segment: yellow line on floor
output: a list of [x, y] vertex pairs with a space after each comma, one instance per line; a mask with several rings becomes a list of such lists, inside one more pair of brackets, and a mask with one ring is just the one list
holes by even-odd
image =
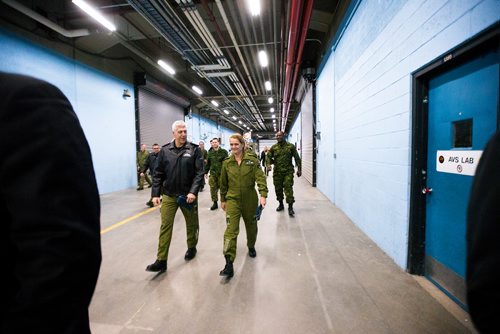
[[142, 212], [130, 217], [123, 220], [104, 229], [100, 231], [101, 235], [106, 233], [114, 229], [131, 221], [141, 216], [146, 214], [159, 208], [161, 206], [157, 206], [146, 210]]

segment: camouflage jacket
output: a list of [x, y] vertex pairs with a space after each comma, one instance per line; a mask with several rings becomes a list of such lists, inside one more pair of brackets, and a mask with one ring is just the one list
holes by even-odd
[[210, 171], [211, 174], [220, 175], [222, 166], [222, 161], [228, 157], [228, 152], [224, 149], [220, 148], [217, 150], [212, 149], [208, 151], [207, 160], [205, 167], [205, 174], [206, 174]]
[[294, 145], [285, 141], [273, 145], [268, 152], [266, 156], [266, 166], [271, 166], [269, 165], [274, 164], [274, 173], [283, 173], [294, 172], [294, 166], [292, 162], [292, 157], [295, 161], [295, 164], [300, 172], [301, 170], [301, 160], [299, 155]]

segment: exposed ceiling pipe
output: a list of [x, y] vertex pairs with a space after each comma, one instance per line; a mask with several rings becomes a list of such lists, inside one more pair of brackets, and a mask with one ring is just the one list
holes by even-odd
[[[273, 36], [274, 44], [275, 66], [275, 87], [273, 87], [273, 88], [276, 93], [276, 105], [278, 105], [280, 100], [279, 78], [280, 66], [281, 68], [280, 61], [280, 55], [278, 50], [278, 46], [277, 25], [278, 20], [274, 19], [276, 20], [273, 20]], [[273, 18], [277, 18], [276, 11], [276, 0], [273, 0]]]
[[224, 23], [232, 41], [235, 47], [237, 53], [240, 59], [248, 79], [252, 87], [254, 94], [257, 94], [256, 89], [253, 81], [251, 77], [245, 61], [233, 32], [226, 14], [222, 4], [220, 0], [216, 0], [216, 3], [221, 14]]
[[[263, 127], [263, 120], [261, 115], [257, 111], [255, 107], [255, 103], [252, 98], [248, 95], [249, 89], [244, 80], [243, 79], [243, 83], [246, 89], [242, 92], [248, 100], [245, 100], [247, 104], [250, 109], [250, 111], [254, 118], [259, 124], [259, 126]], [[217, 32], [220, 40], [225, 44], [225, 40], [220, 28], [216, 21], [214, 16], [208, 5], [206, 0], [202, 0], [202, 4], [209, 15], [211, 21], [212, 21]], [[241, 77], [243, 77], [231, 52], [227, 52], [235, 69]], [[235, 43], [236, 47], [238, 45]]]
[[305, 0], [307, 1], [305, 10], [302, 18], [300, 39], [299, 39], [297, 55], [295, 61], [295, 66], [293, 80], [292, 80], [286, 107], [284, 110], [283, 118], [282, 120], [283, 128], [285, 128], [290, 107], [290, 103], [293, 98], [294, 91], [297, 81], [299, 71], [302, 60], [304, 47], [308, 29], [310, 22], [312, 14], [313, 6], [313, 0]]
[[303, 0], [299, 0], [297, 1], [292, 1], [291, 5], [290, 24], [288, 37], [287, 54], [285, 62], [286, 66], [285, 73], [285, 81], [283, 99], [283, 115], [285, 114], [286, 106], [289, 104], [290, 96], [291, 81], [293, 76], [293, 67], [294, 63], [296, 46], [298, 38], [300, 13], [303, 5]]
[[[285, 41], [286, 29], [285, 4], [283, 0], [281, 3], [281, 18], [280, 27], [281, 39], [280, 37], [281, 43], [281, 50], [279, 56], [279, 62], [280, 66], [279, 71], [279, 78], [278, 82], [283, 83], [278, 87], [279, 98], [277, 102], [278, 104], [277, 112], [278, 116], [278, 121], [277, 119], [278, 124], [282, 124], [279, 118], [280, 114], [282, 115], [283, 107], [283, 99], [284, 83], [284, 79], [285, 73], [284, 75], [285, 46], [284, 39]], [[280, 128], [277, 130], [285, 130]]]
[[[203, 42], [207, 45], [221, 67], [226, 68], [231, 68], [228, 62], [208, 29], [195, 6], [190, 0], [182, 0], [184, 5], [183, 12], [198, 33]], [[246, 96], [246, 93], [241, 88], [241, 84], [238, 87], [239, 81], [235, 75], [230, 75], [233, 84], [232, 88], [227, 81], [221, 81], [228, 89], [228, 91], [233, 91], [233, 94], [236, 94], [233, 88], [237, 89], [241, 94]], [[241, 108], [241, 110], [221, 92], [225, 99], [225, 101], [235, 109], [239, 111], [242, 116], [244, 113], [245, 108]], [[211, 77], [210, 73], [205, 72], [204, 76]], [[181, 0], [177, 0], [179, 5]], [[247, 123], [251, 121], [247, 119]]]
[[[200, 23], [196, 15], [195, 16], [196, 8], [193, 3], [189, 3], [185, 0], [179, 1], [181, 0], [177, 0], [177, 2], [181, 7], [183, 12], [188, 20], [194, 28], [205, 44], [209, 47], [209, 51], [210, 51], [216, 60], [221, 55], [210, 39], [210, 36], [206, 34], [206, 31], [203, 26], [203, 22]], [[187, 8], [189, 7], [194, 8], [194, 9]]]
[[49, 20], [45, 17], [39, 14], [27, 7], [13, 0], [2, 0], [2, 2], [24, 14], [25, 15], [42, 24], [62, 35], [69, 38], [74, 38], [79, 37], [86, 36], [90, 35], [90, 31], [87, 29], [82, 29], [68, 30], [60, 26]]

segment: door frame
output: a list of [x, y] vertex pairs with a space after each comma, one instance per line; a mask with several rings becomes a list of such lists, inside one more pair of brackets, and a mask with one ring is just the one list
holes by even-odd
[[[426, 175], [422, 173], [427, 167], [427, 157], [428, 149], [427, 145], [428, 133], [428, 105], [427, 101], [429, 81], [436, 76], [461, 65], [479, 55], [496, 49], [500, 53], [500, 22], [455, 47], [412, 73], [412, 137], [411, 170], [410, 203], [409, 232], [409, 242], [407, 262], [407, 270], [410, 274], [425, 275], [425, 238], [426, 216], [426, 205], [425, 196], [422, 192], [422, 188], [426, 186]], [[499, 129], [500, 110], [497, 106], [497, 129]]]

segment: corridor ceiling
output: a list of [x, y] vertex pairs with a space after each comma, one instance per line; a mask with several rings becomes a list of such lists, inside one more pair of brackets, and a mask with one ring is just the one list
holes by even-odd
[[[246, 0], [85, 0], [98, 10], [116, 26], [116, 31], [111, 32], [94, 20], [69, 0], [0, 0], [0, 21], [2, 25], [12, 26], [53, 42], [69, 45], [78, 52], [108, 60], [129, 60], [134, 72], [142, 73], [167, 87], [176, 96], [189, 103], [192, 110], [232, 128], [247, 131], [264, 138], [272, 136], [276, 129], [289, 130], [299, 111], [299, 103], [296, 92], [300, 90], [300, 78], [312, 79], [344, 17], [351, 1], [333, 0], [260, 0], [260, 15], [252, 16]], [[260, 66], [258, 54], [261, 50], [266, 52], [269, 64], [265, 67]], [[175, 70], [175, 74], [169, 74], [157, 64], [160, 59], [167, 63]], [[194, 84], [204, 92], [200, 95], [192, 90]], [[265, 81], [271, 82], [271, 90], [266, 90]], [[211, 101], [218, 102], [217, 107]]]

